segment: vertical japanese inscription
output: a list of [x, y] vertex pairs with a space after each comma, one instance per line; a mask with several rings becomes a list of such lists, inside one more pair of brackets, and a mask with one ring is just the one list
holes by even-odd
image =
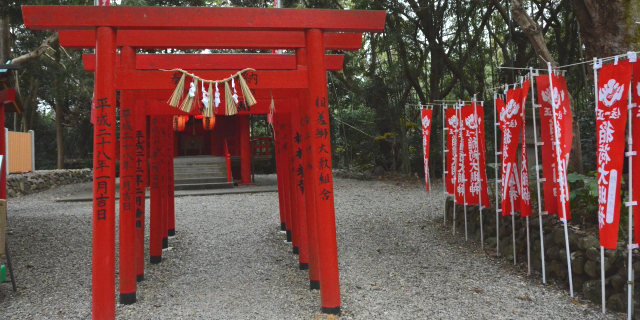
[[129, 214], [133, 209], [134, 183], [135, 183], [133, 171], [135, 162], [134, 156], [134, 142], [132, 122], [131, 109], [126, 108], [122, 108], [120, 114], [120, 130], [121, 152], [121, 157], [120, 161], [121, 165], [121, 200], [123, 213]]
[[110, 165], [113, 155], [114, 144], [113, 141], [114, 137], [112, 131], [113, 131], [112, 124], [109, 119], [110, 108], [112, 107], [107, 97], [102, 98], [98, 98], [95, 109], [97, 112], [97, 120], [95, 130], [97, 131], [95, 144], [96, 162], [94, 175], [96, 182], [95, 201], [97, 220], [107, 220], [107, 209], [108, 203], [111, 199], [110, 194], [110, 183], [112, 179], [112, 169]]
[[[315, 121], [315, 136], [317, 148], [316, 152], [318, 156], [319, 162], [317, 167], [319, 188], [317, 190], [319, 193], [320, 199], [326, 201], [332, 198], [332, 188], [326, 185], [331, 183], [331, 176], [330, 145], [328, 114], [327, 97], [316, 97], [315, 102], [315, 114], [317, 115]], [[305, 119], [304, 122], [309, 121], [309, 119]]]
[[135, 203], [136, 210], [135, 214], [136, 222], [136, 228], [143, 228], [142, 221], [144, 215], [145, 189], [144, 174], [145, 176], [145, 153], [144, 149], [145, 143], [143, 130], [136, 130], [135, 137], [135, 153], [136, 159], [135, 182], [136, 186]]

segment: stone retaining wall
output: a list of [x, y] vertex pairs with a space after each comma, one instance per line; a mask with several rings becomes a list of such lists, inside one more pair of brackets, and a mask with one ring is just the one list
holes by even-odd
[[43, 170], [32, 172], [9, 174], [7, 181], [7, 194], [8, 198], [16, 197], [48, 190], [63, 185], [92, 181], [93, 175], [91, 169], [75, 169], [73, 170]]
[[[601, 301], [601, 289], [600, 246], [596, 230], [594, 235], [570, 227], [569, 236], [574, 292], [599, 305]], [[568, 273], [563, 225], [556, 216], [543, 216], [543, 231], [545, 254], [545, 270], [549, 281], [565, 284], [568, 291]], [[627, 272], [628, 252], [625, 244], [619, 243], [617, 250], [605, 250], [605, 277], [607, 310], [627, 311]], [[542, 270], [539, 219], [536, 215], [530, 217], [529, 227], [532, 270], [536, 270], [540, 280]], [[513, 262], [512, 218], [508, 216], [499, 218], [499, 240], [500, 256], [508, 261]], [[485, 249], [496, 252], [496, 216], [495, 209], [485, 208], [483, 212], [483, 230]], [[527, 258], [526, 220], [516, 216], [515, 221], [517, 262], [526, 264]], [[476, 240], [479, 247], [481, 237], [479, 211], [477, 206], [467, 206], [467, 221], [469, 238]], [[464, 207], [456, 204], [456, 227], [458, 235], [464, 236]], [[640, 277], [640, 255], [634, 252], [633, 262], [634, 278]], [[451, 226], [453, 219], [452, 201], [450, 197], [447, 201], [447, 225]], [[640, 286], [634, 286], [634, 306], [640, 306]], [[639, 314], [640, 310], [636, 310], [634, 314]]]

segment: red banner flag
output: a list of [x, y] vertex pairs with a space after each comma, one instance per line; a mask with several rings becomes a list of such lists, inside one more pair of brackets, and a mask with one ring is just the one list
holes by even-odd
[[601, 246], [615, 250], [618, 238], [620, 201], [620, 186], [622, 178], [625, 144], [625, 130], [627, 118], [628, 97], [629, 87], [631, 83], [631, 64], [627, 61], [621, 61], [617, 65], [611, 64], [604, 65], [600, 70], [597, 89], [598, 105], [596, 111], [597, 145], [598, 189], [599, 199], [598, 216]]
[[429, 166], [429, 156], [431, 131], [432, 117], [433, 109], [429, 108], [424, 108], [421, 110], [422, 116], [423, 143], [424, 157], [424, 162], [425, 178], [426, 188], [427, 192], [430, 192]]
[[[632, 100], [635, 107], [632, 108], [632, 124], [633, 149], [636, 153], [632, 158], [633, 182], [632, 180], [633, 196], [632, 200], [640, 204], [640, 178], [637, 173], [640, 172], [640, 62], [637, 61], [633, 63], [633, 80], [631, 90], [632, 88]], [[634, 243], [637, 243], [640, 238], [640, 218], [634, 218]], [[638, 214], [640, 209], [640, 205], [634, 205], [634, 214]]]
[[522, 100], [520, 99], [522, 88], [516, 88], [507, 90], [506, 101], [506, 106], [503, 101], [498, 107], [503, 107], [498, 110], [500, 126], [503, 134], [501, 153], [502, 152], [502, 215], [509, 215], [513, 212], [519, 210], [520, 202], [521, 188], [520, 179], [517, 168], [517, 149], [520, 131], [522, 125], [521, 108], [521, 104]]
[[457, 110], [454, 108], [446, 108], [446, 124], [448, 133], [447, 136], [447, 151], [448, 149], [446, 160], [447, 165], [445, 179], [446, 177], [446, 189], [448, 194], [455, 194], [455, 183], [458, 149], [458, 121]]
[[[557, 126], [556, 131], [558, 136], [560, 157], [563, 164], [561, 170], [566, 174], [566, 164], [568, 163], [572, 140], [572, 115], [569, 102], [569, 97], [564, 76], [552, 74], [553, 90], [553, 94], [549, 87], [549, 74], [541, 75], [536, 78], [538, 90], [538, 100], [540, 104], [541, 132], [543, 173], [545, 180], [543, 183], [544, 195], [544, 207], [548, 214], [558, 214], [561, 219], [564, 211], [561, 208], [562, 202], [560, 198], [560, 182], [558, 170], [559, 166], [556, 156], [556, 151], [553, 114], [555, 109]], [[565, 207], [568, 219], [571, 218], [569, 207], [569, 198], [565, 198]], [[568, 185], [565, 185], [565, 194], [569, 195], [569, 190]]]
[[520, 178], [521, 188], [520, 207], [521, 217], [526, 217], [531, 215], [532, 209], [528, 171], [528, 161], [527, 157], [525, 121], [526, 115], [525, 106], [530, 84], [528, 79], [523, 82], [520, 93], [522, 126], [521, 143], [521, 149]]
[[466, 204], [480, 204], [480, 193], [482, 193], [482, 204], [485, 206], [489, 205], [489, 198], [486, 173], [486, 157], [484, 139], [484, 114], [482, 106], [475, 105], [465, 105], [460, 112], [461, 125], [463, 138], [461, 142], [464, 146], [464, 151], [463, 156], [464, 162], [464, 176], [467, 180], [464, 184], [464, 197]]

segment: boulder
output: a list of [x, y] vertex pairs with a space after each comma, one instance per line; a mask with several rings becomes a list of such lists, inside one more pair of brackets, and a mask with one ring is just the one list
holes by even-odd
[[585, 251], [591, 248], [596, 248], [596, 250], [599, 250], [600, 244], [599, 239], [593, 236], [586, 236], [581, 238], [578, 242], [579, 249]]
[[596, 278], [600, 277], [600, 264], [592, 260], [587, 260], [585, 263], [583, 268], [585, 273], [591, 277], [592, 278]]
[[627, 310], [627, 295], [623, 293], [619, 293], [613, 295], [607, 299], [606, 305], [607, 309], [614, 311], [622, 312]]
[[368, 180], [373, 178], [373, 172], [369, 170], [366, 170], [363, 174], [365, 179], [367, 179]]
[[578, 256], [571, 260], [572, 267], [572, 271], [577, 274], [583, 274], [584, 270], [584, 266], [585, 262], [586, 259], [582, 256]]
[[600, 250], [596, 248], [593, 247], [586, 250], [585, 255], [589, 260], [594, 261], [599, 263], [600, 261]]
[[557, 260], [559, 256], [559, 248], [556, 246], [552, 246], [547, 250], [546, 255], [550, 260]]
[[557, 260], [553, 260], [551, 263], [551, 268], [558, 278], [559, 278], [563, 279], [567, 277], [568, 273], [568, 271], [567, 266], [561, 263]]
[[617, 293], [623, 292], [625, 291], [627, 283], [627, 279], [621, 275], [617, 274], [613, 276], [610, 279], [611, 284], [614, 290], [614, 292], [619, 292]]
[[585, 281], [582, 287], [582, 294], [584, 298], [591, 301], [595, 303], [600, 303], [601, 299], [601, 281], [599, 280], [588, 280], [590, 281]]
[[386, 172], [385, 171], [381, 166], [376, 166], [373, 172], [373, 175], [377, 176], [381, 176], [385, 175]]

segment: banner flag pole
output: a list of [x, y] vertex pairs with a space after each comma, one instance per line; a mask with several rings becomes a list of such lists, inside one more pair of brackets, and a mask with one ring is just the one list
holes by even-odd
[[448, 132], [448, 128], [446, 126], [446, 120], [445, 122], [446, 117], [447, 105], [444, 105], [442, 115], [442, 124], [443, 128], [442, 135], [443, 165], [443, 175], [444, 195], [445, 193], [444, 199], [443, 222], [446, 226], [446, 208], [448, 195], [446, 181], [448, 172], [446, 166], [446, 155], [449, 151], [446, 146], [445, 141], [445, 132], [449, 133]]
[[499, 186], [500, 180], [498, 176], [498, 159], [499, 149], [497, 143], [498, 139], [497, 134], [499, 123], [497, 120], [497, 108], [496, 103], [497, 97], [497, 93], [494, 93], [494, 156], [494, 168], [495, 190], [496, 214], [496, 252], [497, 256], [500, 256], [499, 245], [500, 241], [499, 234], [499, 219], [501, 211], [500, 208], [500, 195]]
[[456, 222], [457, 218], [456, 207], [456, 189], [458, 177], [458, 170], [459, 158], [460, 156], [458, 150], [457, 144], [459, 144], [457, 137], [459, 130], [459, 119], [458, 112], [459, 108], [455, 103], [454, 106], [455, 114], [458, 119], [457, 127], [455, 134], [452, 138], [457, 140], [455, 145], [452, 144], [453, 151], [453, 155], [452, 159], [455, 160], [454, 167], [454, 171], [453, 175], [454, 179], [453, 206], [453, 235], [457, 234], [456, 233]]
[[633, 313], [633, 293], [634, 277], [632, 256], [633, 254], [633, 250], [639, 246], [633, 244], [633, 207], [638, 204], [633, 198], [633, 162], [632, 157], [636, 155], [636, 153], [633, 149], [633, 129], [632, 125], [633, 109], [635, 106], [632, 102], [632, 84], [630, 83], [630, 89], [628, 95], [628, 129], [629, 127], [627, 142], [628, 143], [626, 155], [628, 158], [628, 177], [629, 201], [625, 204], [629, 208], [628, 229], [628, 239], [629, 243], [628, 248], [628, 262], [627, 266], [628, 276], [628, 286], [627, 290], [628, 296], [628, 306], [627, 319], [631, 320]]
[[466, 175], [464, 159], [466, 158], [466, 154], [464, 148], [465, 144], [464, 143], [464, 138], [462, 130], [463, 126], [462, 112], [462, 108], [464, 105], [460, 99], [459, 104], [459, 112], [460, 116], [458, 118], [459, 128], [459, 136], [460, 138], [458, 142], [460, 149], [459, 157], [463, 174], [462, 174], [463, 196], [464, 221], [465, 229], [465, 241], [468, 241], [467, 212], [466, 189], [467, 178]]
[[[531, 98], [532, 105], [533, 123], [534, 131], [533, 129], [534, 139], [535, 160], [536, 166], [535, 165], [536, 177], [537, 190], [538, 202], [539, 228], [540, 236], [541, 252], [542, 274], [543, 284], [546, 284], [546, 275], [544, 242], [543, 223], [542, 215], [543, 215], [542, 207], [542, 203], [543, 203], [540, 190], [541, 186], [542, 179], [540, 179], [540, 170], [538, 156], [538, 146], [542, 146], [543, 142], [539, 142], [537, 136], [536, 109], [541, 107], [535, 103], [534, 96], [534, 92], [533, 88], [534, 84], [533, 78], [534, 74], [532, 67], [530, 67], [530, 72], [529, 74], [532, 91]], [[535, 75], [539, 75], [538, 71], [535, 71]]]
[[[605, 278], [604, 255], [605, 257], [604, 251], [604, 247], [600, 245], [600, 255], [601, 259], [600, 263], [601, 271], [601, 299], [602, 311], [604, 315], [606, 312], [606, 299], [605, 292], [606, 294], [605, 282]], [[593, 57], [594, 67], [593, 65], [594, 73], [594, 97], [596, 111], [598, 108], [598, 69], [597, 58]]]
[[[564, 226], [566, 254], [570, 291], [570, 296], [574, 298], [572, 275], [572, 269], [570, 255], [571, 255], [570, 250], [568, 236], [567, 216], [566, 207], [566, 199], [568, 195], [565, 194], [567, 189], [565, 186], [567, 182], [566, 169], [563, 168], [560, 156], [560, 143], [557, 134], [554, 134], [554, 144], [556, 145], [555, 152], [556, 161], [558, 165], [558, 179], [560, 179], [560, 195], [563, 215], [562, 219]], [[555, 101], [555, 94], [553, 88], [553, 84], [552, 75], [553, 71], [550, 63], [548, 62], [548, 69], [551, 95], [552, 101]], [[554, 132], [558, 132], [558, 126], [555, 108], [552, 107], [552, 113], [554, 129]]]
[[[479, 182], [480, 186], [479, 197], [479, 215], [480, 221], [481, 243], [481, 248], [484, 249], [483, 223], [483, 217], [482, 212], [483, 208], [482, 203], [482, 181], [482, 175], [479, 171]], [[477, 152], [479, 153], [481, 152], [480, 148], [479, 137], [479, 126], [482, 124], [477, 120], [479, 120], [477, 112], [477, 108], [476, 95], [474, 94], [473, 102], [474, 110], [474, 117], [475, 117], [474, 121], [476, 121], [476, 125], [475, 129], [476, 133], [475, 141]], [[485, 172], [486, 174], [486, 169]]]

